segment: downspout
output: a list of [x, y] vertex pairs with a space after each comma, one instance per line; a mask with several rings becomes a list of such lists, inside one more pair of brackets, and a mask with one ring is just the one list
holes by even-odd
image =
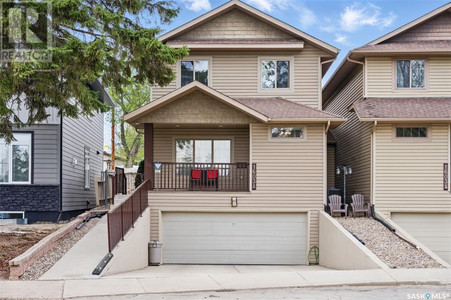
[[324, 74], [322, 74], [322, 66], [327, 63], [331, 63], [335, 61], [336, 59], [336, 57], [332, 59], [331, 59], [321, 62], [321, 57], [318, 58], [319, 62], [318, 79], [318, 96], [319, 100], [318, 107], [321, 111], [323, 108], [322, 89], [322, 81]]
[[346, 58], [349, 62], [362, 65], [363, 73], [363, 91], [364, 97], [367, 97], [366, 88], [366, 78], [365, 63], [363, 62], [358, 61], [350, 59], [349, 54]]
[[60, 164], [60, 183], [59, 212], [57, 220], [57, 223], [59, 223], [62, 215], [63, 191], [63, 116], [60, 110], [60, 154], [59, 152], [60, 158], [59, 160]]

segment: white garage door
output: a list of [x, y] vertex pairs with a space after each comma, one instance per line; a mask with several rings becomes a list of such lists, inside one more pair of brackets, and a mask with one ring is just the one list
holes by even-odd
[[306, 256], [306, 213], [163, 213], [163, 263], [210, 264], [305, 264]]
[[451, 264], [451, 214], [421, 214], [399, 213], [392, 213], [392, 220], [399, 225], [414, 237], [430, 249], [447, 262]]

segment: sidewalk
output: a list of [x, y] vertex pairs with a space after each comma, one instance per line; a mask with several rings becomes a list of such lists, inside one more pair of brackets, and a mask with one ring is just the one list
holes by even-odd
[[451, 269], [427, 269], [355, 270], [349, 271], [333, 270], [320, 267], [296, 266], [198, 266], [176, 265], [164, 265], [159, 267], [149, 267], [139, 271], [130, 272], [97, 279], [87, 279], [48, 281], [0, 281], [0, 298], [31, 298], [54, 299], [96, 296], [110, 296], [140, 294], [163, 293], [205, 291], [215, 291], [251, 289], [334, 286], [347, 285], [366, 285], [427, 284], [451, 284]]

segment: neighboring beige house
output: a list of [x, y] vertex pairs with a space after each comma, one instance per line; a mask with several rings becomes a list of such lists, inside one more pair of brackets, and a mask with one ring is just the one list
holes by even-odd
[[451, 82], [451, 2], [380, 38], [350, 52], [323, 89], [324, 110], [345, 117], [349, 120], [332, 131], [337, 141], [336, 150], [336, 165], [351, 165], [353, 173], [348, 179], [348, 202], [351, 194], [360, 193], [379, 211], [396, 222], [449, 263], [451, 262], [451, 201], [449, 168], [450, 164]]
[[145, 132], [145, 178], [152, 180], [149, 203], [151, 211], [151, 239], [163, 242], [163, 263], [246, 264], [307, 264], [309, 248], [318, 245], [318, 218], [326, 200], [327, 178], [327, 131], [345, 122], [344, 118], [322, 111], [321, 79], [339, 52], [336, 48], [253, 8], [239, 1], [233, 0], [162, 36], [161, 40], [174, 47], [188, 46], [191, 50], [190, 55], [173, 66], [178, 78], [166, 88], [153, 87], [153, 102], [123, 117], [127, 122]]

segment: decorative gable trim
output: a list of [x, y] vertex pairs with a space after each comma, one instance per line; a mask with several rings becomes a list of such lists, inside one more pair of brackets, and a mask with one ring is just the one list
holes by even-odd
[[307, 41], [319, 48], [336, 57], [340, 50], [336, 48], [285, 23], [248, 5], [238, 0], [232, 0], [217, 8], [216, 8], [195, 19], [159, 37], [159, 41], [165, 42], [191, 30], [235, 8], [239, 9], [264, 22], [268, 23], [276, 28], [293, 36]]
[[428, 20], [449, 9], [451, 9], [451, 2], [450, 2], [423, 16], [403, 26], [402, 26], [395, 30], [367, 44], [370, 45], [375, 45], [385, 41], [403, 32]]

